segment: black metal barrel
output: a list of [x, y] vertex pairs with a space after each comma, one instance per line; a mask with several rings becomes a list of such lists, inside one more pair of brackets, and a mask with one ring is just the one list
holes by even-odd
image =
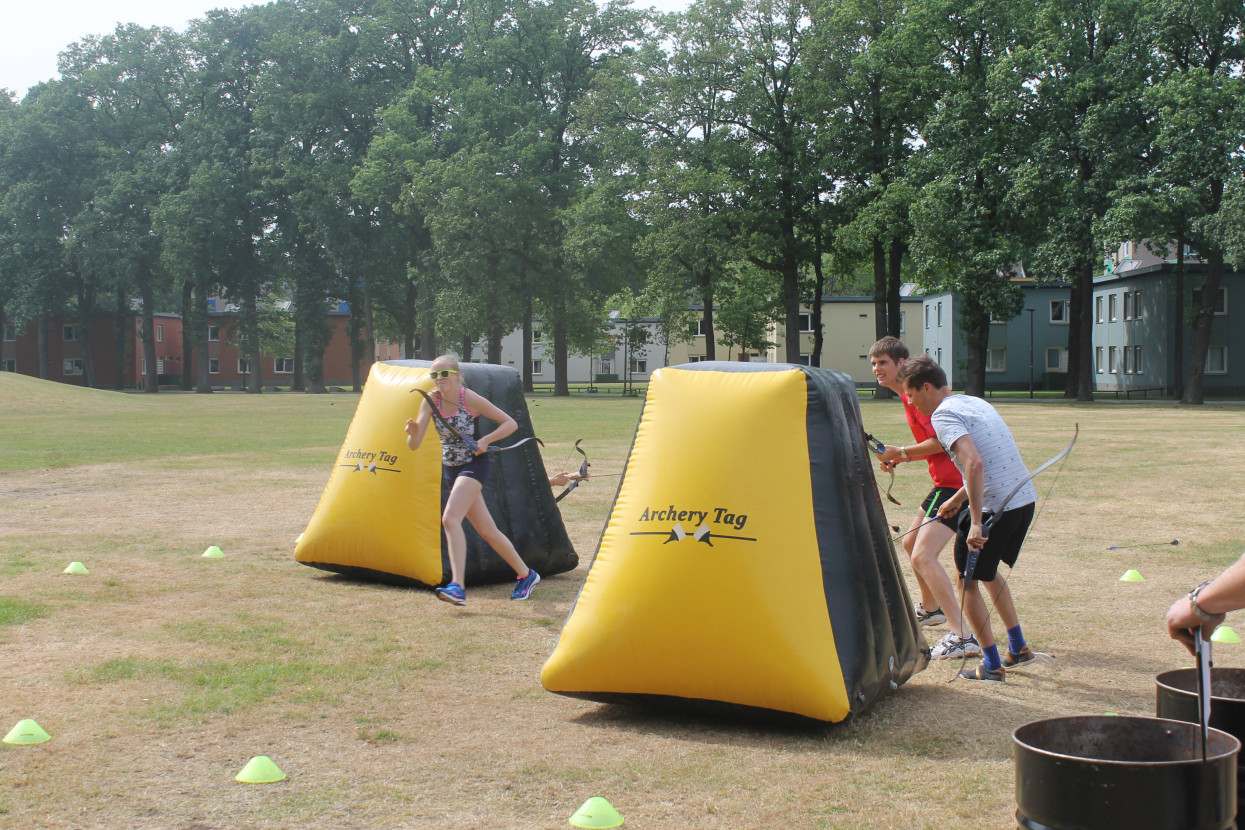
[[[1228, 733], [1245, 742], [1245, 668], [1213, 667], [1211, 671], [1211, 684], [1212, 698], [1210, 726]], [[1156, 717], [1198, 723], [1196, 669], [1188, 668], [1163, 672], [1156, 676]], [[1242, 758], [1238, 754], [1238, 825], [1240, 821], [1239, 812], [1245, 802], [1245, 775], [1241, 769]]]
[[1015, 729], [1017, 821], [1026, 830], [1229, 830], [1235, 826], [1237, 775], [1237, 758], [1241, 745], [1239, 739], [1216, 729], [1209, 730], [1205, 764], [1202, 760], [1199, 728], [1187, 722], [1138, 717], [1076, 716], [1041, 720], [1025, 724]]

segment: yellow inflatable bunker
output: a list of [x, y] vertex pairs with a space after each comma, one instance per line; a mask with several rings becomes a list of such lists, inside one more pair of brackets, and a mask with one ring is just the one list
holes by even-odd
[[[428, 376], [429, 361], [397, 361], [374, 364], [330, 478], [312, 517], [294, 552], [299, 563], [345, 574], [435, 586], [450, 580], [440, 521], [443, 499], [439, 440], [431, 425], [420, 449], [412, 453], [406, 445], [405, 422], [416, 414], [422, 397], [411, 392], [417, 384], [428, 391], [433, 385]], [[492, 470], [483, 495], [498, 526], [514, 543], [525, 562], [544, 576], [573, 570], [578, 563], [547, 481], [537, 442], [530, 441], [512, 450], [493, 454]], [[508, 445], [533, 434], [518, 372], [509, 367], [463, 363], [463, 382], [514, 417], [520, 428], [501, 444]], [[468, 544], [467, 585], [514, 580], [514, 572], [465, 522]], [[496, 425], [481, 417], [478, 429], [487, 433]]]
[[711, 705], [785, 713], [824, 722], [843, 722], [927, 666], [929, 653], [918, 630], [879, 496], [852, 380], [840, 373], [793, 365], [705, 362], [657, 370], [652, 378], [623, 479], [591, 568], [541, 678], [547, 691], [602, 702]]

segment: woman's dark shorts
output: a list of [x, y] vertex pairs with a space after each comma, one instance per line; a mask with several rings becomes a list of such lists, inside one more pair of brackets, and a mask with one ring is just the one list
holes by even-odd
[[460, 476], [470, 478], [479, 482], [482, 487], [487, 484], [491, 467], [491, 459], [486, 455], [480, 455], [461, 466], [453, 466], [443, 465], [443, 481], [447, 486], [452, 487], [456, 479]]

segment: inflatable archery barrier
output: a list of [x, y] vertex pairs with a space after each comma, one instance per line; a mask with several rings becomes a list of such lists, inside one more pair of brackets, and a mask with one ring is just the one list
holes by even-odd
[[[450, 573], [440, 520], [444, 499], [439, 439], [431, 424], [419, 449], [412, 453], [406, 443], [405, 422], [417, 414], [422, 397], [412, 392], [417, 385], [427, 391], [434, 387], [428, 373], [431, 362], [410, 360], [374, 364], [328, 482], [314, 513], [294, 552], [298, 563], [349, 575], [434, 586], [448, 582]], [[492, 454], [492, 470], [483, 494], [491, 514], [527, 564], [545, 576], [572, 570], [579, 564], [551, 492], [537, 443], [530, 441], [512, 450]], [[464, 363], [461, 367], [464, 383], [513, 417], [520, 428], [501, 443], [507, 446], [533, 434], [518, 372], [509, 367]], [[468, 521], [463, 523], [467, 538], [467, 585], [514, 580], [514, 572], [475, 532]], [[483, 417], [478, 426], [484, 434], [497, 426]]]
[[824, 722], [840, 722], [856, 714], [927, 666], [930, 655], [916, 623], [880, 500], [852, 380], [841, 373], [794, 365], [705, 362], [657, 370], [653, 376], [620, 487], [594, 560], [554, 650], [541, 671], [542, 685], [553, 693], [603, 702], [705, 705], [783, 713]]

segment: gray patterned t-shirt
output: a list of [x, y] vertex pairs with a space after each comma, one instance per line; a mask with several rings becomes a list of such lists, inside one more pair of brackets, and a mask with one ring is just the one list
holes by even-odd
[[984, 476], [983, 510], [999, 514], [1003, 509], [1012, 510], [1036, 501], [1038, 494], [1030, 481], [1021, 487], [1005, 506], [999, 503], [1029, 474], [1022, 460], [1017, 446], [1008, 427], [994, 407], [982, 399], [961, 394], [956, 394], [945, 398], [932, 414], [931, 419], [939, 441], [963, 474], [963, 465], [952, 449], [952, 445], [965, 434], [971, 438], [983, 462]]

